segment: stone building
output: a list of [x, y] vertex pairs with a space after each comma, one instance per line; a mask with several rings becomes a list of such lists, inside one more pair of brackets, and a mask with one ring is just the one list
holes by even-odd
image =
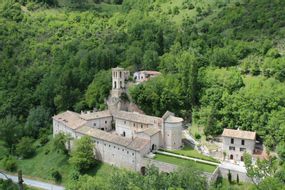
[[[93, 139], [95, 146], [95, 158], [104, 162], [117, 166], [140, 171], [142, 167], [145, 167], [145, 163], [144, 159], [146, 155], [160, 148], [175, 149], [179, 149], [182, 145], [182, 127], [183, 119], [175, 116], [172, 112], [167, 111], [161, 118], [147, 115], [135, 112], [130, 112], [121, 110], [114, 107], [109, 107], [108, 110], [102, 111], [92, 111], [77, 113], [70, 111], [63, 112], [53, 117], [53, 134], [63, 133], [68, 135], [73, 139], [77, 139], [85, 135], [89, 136]], [[120, 94], [125, 91], [125, 82], [128, 77], [129, 73], [121, 68], [116, 68], [112, 70], [112, 81], [113, 87], [110, 95], [114, 98], [119, 98]], [[71, 140], [68, 148], [72, 148], [73, 140]]]
[[126, 88], [126, 82], [129, 78], [130, 76], [130, 72], [123, 69], [124, 68], [117, 67], [112, 69], [112, 87], [111, 96], [119, 98], [123, 91], [124, 92]]
[[246, 152], [250, 154], [254, 153], [256, 138], [256, 132], [247, 131], [230, 129], [224, 129], [224, 130], [222, 134], [223, 140], [223, 150], [226, 154], [226, 159], [237, 161], [243, 161], [243, 156], [244, 152]]
[[148, 80], [157, 76], [161, 74], [160, 72], [156, 71], [137, 71], [139, 72], [135, 72], [133, 76], [134, 79], [136, 83], [140, 83]]

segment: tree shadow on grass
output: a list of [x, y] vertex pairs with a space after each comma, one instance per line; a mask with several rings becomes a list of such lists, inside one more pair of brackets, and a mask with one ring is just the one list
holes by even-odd
[[85, 172], [85, 174], [92, 175], [90, 176], [95, 176], [97, 174], [98, 170], [100, 170], [103, 165], [103, 162], [96, 160], [95, 161], [94, 166], [92, 168]]

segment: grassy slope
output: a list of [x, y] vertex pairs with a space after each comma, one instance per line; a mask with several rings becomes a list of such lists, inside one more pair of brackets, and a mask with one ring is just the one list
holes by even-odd
[[206, 137], [203, 130], [204, 130], [204, 127], [203, 126], [199, 126], [194, 123], [189, 129], [190, 134], [191, 134], [194, 138], [196, 133], [197, 135], [197, 133], [201, 135], [201, 139], [197, 141], [199, 141], [202, 145], [208, 146], [206, 147], [210, 150], [216, 150], [218, 147], [214, 144], [207, 141], [206, 142]]
[[160, 154], [156, 154], [156, 155], [154, 159], [160, 161], [165, 162], [176, 165], [181, 166], [188, 166], [190, 165], [201, 171], [206, 172], [212, 173], [215, 170], [216, 166], [214, 166], [206, 164], [198, 163], [194, 161], [182, 159], [169, 156]]
[[[38, 148], [35, 156], [29, 159], [17, 160], [18, 169], [22, 170], [23, 174], [26, 176], [31, 176], [35, 179], [43, 179], [49, 181], [53, 181], [51, 175], [51, 171], [53, 168], [57, 170], [61, 173], [62, 177], [62, 183], [67, 183], [69, 174], [72, 169], [71, 165], [68, 162], [68, 156], [51, 150], [51, 141], [48, 144], [42, 147]], [[96, 161], [95, 167], [88, 172], [86, 172], [92, 176], [95, 176], [98, 181], [103, 183], [110, 175], [111, 171], [119, 170], [107, 164]], [[0, 161], [0, 168], [4, 168], [3, 167]]]

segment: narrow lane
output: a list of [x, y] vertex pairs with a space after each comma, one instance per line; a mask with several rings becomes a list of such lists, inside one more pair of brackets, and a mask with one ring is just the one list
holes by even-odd
[[[25, 184], [29, 186], [38, 188], [46, 190], [64, 190], [64, 187], [48, 183], [36, 180], [30, 179], [23, 177], [24, 183]], [[6, 174], [5, 172], [1, 171], [1, 172], [5, 174], [5, 175], [4, 175], [0, 173], [0, 178], [5, 180], [8, 179], [4, 176], [6, 175], [9, 179], [11, 179], [13, 182], [18, 183], [18, 177], [14, 175]]]

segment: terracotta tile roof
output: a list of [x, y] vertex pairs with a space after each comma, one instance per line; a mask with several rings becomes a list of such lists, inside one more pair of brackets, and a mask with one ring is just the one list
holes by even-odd
[[151, 116], [142, 114], [135, 112], [119, 111], [115, 111], [112, 113], [115, 118], [123, 119], [129, 121], [131, 121], [144, 124], [151, 124], [153, 125], [162, 124], [162, 119], [158, 117]]
[[67, 111], [65, 112], [64, 112], [54, 116], [53, 119], [55, 119], [57, 121], [62, 123], [68, 127], [72, 129], [76, 129], [86, 124], [86, 121], [81, 118], [79, 114], [71, 111]]
[[256, 132], [246, 131], [241, 130], [229, 129], [224, 129], [223, 133], [222, 134], [223, 137], [231, 137], [235, 138], [244, 139], [255, 140], [256, 138]]
[[161, 74], [161, 73], [157, 71], [147, 70], [142, 70], [144, 71], [139, 71], [136, 73], [142, 73], [150, 75], [157, 75]]
[[111, 143], [116, 144], [123, 146], [132, 150], [140, 151], [142, 149], [150, 143], [148, 140], [140, 138], [135, 138], [133, 139], [124, 137], [114, 134], [107, 132], [94, 128], [86, 126], [84, 126], [75, 131], [77, 131], [79, 133], [93, 137], [97, 139], [103, 140]]
[[81, 113], [80, 116], [82, 119], [87, 120], [92, 120], [100, 118], [112, 117], [112, 116], [109, 110], [105, 110], [103, 111], [93, 112]]

